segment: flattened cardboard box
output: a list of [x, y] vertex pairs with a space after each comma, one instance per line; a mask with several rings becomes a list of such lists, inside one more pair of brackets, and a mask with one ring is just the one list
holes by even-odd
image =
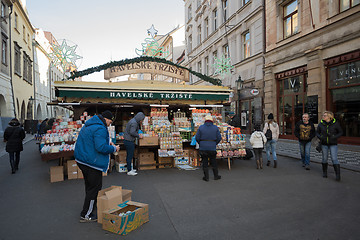
[[[129, 201], [119, 205], [109, 210], [104, 212], [103, 217], [103, 221], [102, 228], [105, 230], [121, 235], [126, 235], [130, 232], [136, 229], [145, 223], [149, 221], [149, 208], [148, 204], [139, 203], [137, 202]], [[133, 211], [129, 215], [119, 216], [120, 213], [124, 213], [128, 211]]]
[[122, 202], [131, 200], [131, 198], [132, 190], [122, 189], [122, 187], [120, 186], [112, 186], [110, 187], [99, 191], [97, 199], [97, 205], [98, 223], [102, 223], [102, 215], [104, 211], [110, 209], [119, 204], [124, 203]]

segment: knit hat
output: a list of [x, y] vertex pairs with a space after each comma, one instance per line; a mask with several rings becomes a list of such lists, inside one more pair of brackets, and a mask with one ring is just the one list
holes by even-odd
[[274, 117], [272, 113], [271, 112], [268, 116], [269, 121], [270, 120], [274, 119]]
[[101, 115], [105, 118], [110, 119], [108, 120], [113, 120], [113, 116], [114, 117], [112, 113], [108, 110], [104, 111]]
[[213, 121], [213, 117], [210, 115], [206, 115], [205, 117], [205, 121]]

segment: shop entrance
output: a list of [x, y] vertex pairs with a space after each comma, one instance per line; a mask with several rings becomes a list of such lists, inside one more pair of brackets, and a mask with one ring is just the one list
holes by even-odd
[[279, 95], [278, 110], [280, 134], [283, 138], [295, 139], [294, 131], [296, 122], [300, 121], [302, 118], [302, 114], [304, 113], [307, 99], [306, 96], [306, 74], [301, 74], [303, 75], [299, 75], [281, 79], [278, 82]]

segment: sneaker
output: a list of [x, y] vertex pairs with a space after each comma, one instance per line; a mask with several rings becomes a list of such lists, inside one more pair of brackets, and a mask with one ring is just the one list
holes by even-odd
[[209, 179], [205, 177], [203, 177], [203, 180], [207, 182], [209, 181]]
[[219, 176], [214, 177], [214, 180], [220, 180], [221, 178], [220, 174]]
[[82, 217], [81, 215], [80, 219], [80, 223], [95, 222], [97, 221], [97, 217]]
[[135, 176], [139, 173], [137, 173], [133, 170], [131, 170], [131, 171], [127, 173], [128, 174], [126, 175]]
[[309, 165], [306, 165], [305, 168], [306, 170], [310, 170], [310, 169]]

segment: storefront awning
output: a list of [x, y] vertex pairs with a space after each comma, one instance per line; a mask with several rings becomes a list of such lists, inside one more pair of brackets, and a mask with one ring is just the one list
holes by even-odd
[[157, 81], [138, 80], [134, 81], [110, 82], [91, 82], [75, 81], [55, 82], [56, 95], [59, 102], [72, 103], [81, 102], [96, 103], [100, 102], [105, 103], [151, 103], [172, 104], [176, 103], [189, 104], [207, 104], [226, 103], [229, 99], [229, 95], [232, 90], [226, 87], [218, 86], [211, 86], [189, 85]]

